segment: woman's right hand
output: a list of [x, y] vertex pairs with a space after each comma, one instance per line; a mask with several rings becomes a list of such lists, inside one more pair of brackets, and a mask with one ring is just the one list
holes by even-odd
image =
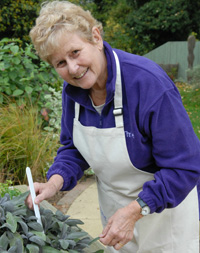
[[[41, 183], [35, 182], [34, 184], [35, 194], [36, 192], [35, 204], [39, 204], [44, 200], [48, 199], [54, 196], [62, 187], [64, 181], [62, 177], [59, 175], [53, 175], [49, 180], [49, 181], [45, 183]], [[26, 202], [27, 206], [31, 209], [33, 209], [33, 204], [31, 195], [30, 193], [26, 200]]]

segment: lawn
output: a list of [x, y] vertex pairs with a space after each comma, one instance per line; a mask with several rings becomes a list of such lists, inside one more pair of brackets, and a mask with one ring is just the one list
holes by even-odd
[[196, 89], [193, 88], [189, 85], [188, 85], [181, 83], [176, 83], [176, 85], [181, 95], [184, 106], [189, 116], [193, 126], [195, 132], [199, 139], [200, 139], [200, 88]]

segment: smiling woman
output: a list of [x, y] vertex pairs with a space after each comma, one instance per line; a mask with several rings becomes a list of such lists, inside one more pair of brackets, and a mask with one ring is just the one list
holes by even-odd
[[90, 94], [95, 105], [99, 105], [105, 103], [106, 95], [105, 89], [107, 77], [107, 63], [103, 48], [102, 32], [103, 33], [102, 25], [92, 17], [89, 11], [85, 12], [83, 9], [68, 2], [63, 3], [59, 3], [55, 1], [41, 9], [40, 15], [36, 21], [36, 26], [31, 30], [30, 34], [31, 38], [40, 57], [44, 60], [50, 63], [64, 80], [72, 85], [86, 89], [91, 89]]
[[60, 38], [60, 49], [56, 50], [49, 58], [51, 63], [54, 67], [58, 73], [64, 80], [72, 85], [86, 89], [92, 89], [96, 90], [102, 89], [106, 86], [107, 74], [107, 67], [106, 58], [103, 49], [103, 43], [102, 38], [97, 27], [92, 28], [93, 42], [91, 43], [80, 37], [78, 33], [71, 33], [70, 38], [69, 38], [64, 35]]
[[[41, 58], [49, 62], [56, 70], [63, 79], [61, 134], [60, 138], [62, 146], [58, 151], [55, 159], [47, 174], [48, 182], [44, 184], [40, 183], [35, 183], [36, 198], [34, 203], [39, 204], [42, 200], [50, 198], [59, 190], [71, 190], [82, 176], [84, 171], [90, 167], [95, 173], [97, 180], [99, 203], [102, 222], [104, 228], [100, 237], [100, 242], [107, 246], [110, 252], [131, 253], [156, 253], [198, 253], [199, 244], [198, 221], [198, 204], [196, 184], [200, 175], [200, 143], [194, 132], [188, 116], [182, 104], [180, 95], [175, 85], [163, 70], [155, 63], [143, 57], [127, 53], [117, 49], [113, 49], [102, 37], [103, 32], [101, 24], [92, 17], [90, 13], [73, 4], [66, 1], [53, 1], [43, 5], [35, 26], [30, 33], [33, 43]], [[29, 195], [27, 202], [31, 208], [33, 204]]]

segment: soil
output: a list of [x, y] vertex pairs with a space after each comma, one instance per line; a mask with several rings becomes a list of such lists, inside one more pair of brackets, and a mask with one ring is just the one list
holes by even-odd
[[48, 199], [48, 202], [57, 208], [59, 205], [58, 206], [59, 201], [68, 193], [65, 191], [59, 191], [57, 194], [52, 197], [53, 198]]

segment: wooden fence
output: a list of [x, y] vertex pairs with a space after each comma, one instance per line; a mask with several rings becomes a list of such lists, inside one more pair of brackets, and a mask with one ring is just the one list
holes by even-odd
[[[187, 74], [186, 72], [188, 68], [188, 59], [187, 61], [188, 53], [188, 45], [187, 41], [178, 41], [176, 42], [168, 42], [146, 54], [144, 56], [150, 59], [159, 64], [179, 64], [178, 71], [178, 79], [185, 81], [187, 80]], [[200, 41], [196, 41], [195, 47], [194, 50], [194, 57], [195, 55], [193, 66], [200, 65]]]

